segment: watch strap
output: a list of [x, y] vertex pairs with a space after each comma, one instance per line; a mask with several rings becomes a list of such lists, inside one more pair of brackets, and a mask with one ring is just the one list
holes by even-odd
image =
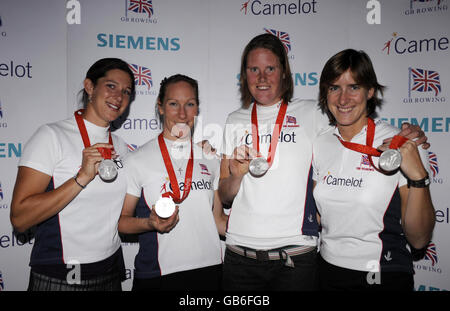
[[407, 182], [407, 186], [408, 188], [412, 187], [417, 188], [424, 188], [430, 185], [430, 181], [428, 173], [423, 179], [417, 180], [411, 180], [408, 178]]

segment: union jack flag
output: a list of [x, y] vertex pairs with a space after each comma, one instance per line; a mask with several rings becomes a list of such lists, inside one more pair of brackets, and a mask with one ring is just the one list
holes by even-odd
[[441, 90], [441, 87], [439, 73], [436, 71], [427, 70], [416, 68], [409, 68], [410, 75], [409, 76], [409, 91], [413, 91], [424, 92], [434, 91], [436, 97]]
[[129, 64], [130, 69], [132, 70], [135, 77], [135, 85], [137, 86], [142, 85], [146, 85], [149, 90], [153, 85], [152, 77], [151, 74], [151, 70], [145, 67], [133, 64]]
[[206, 165], [204, 164], [199, 163], [199, 165], [201, 169], [201, 174], [210, 175], [210, 174]]
[[128, 9], [128, 11], [132, 11], [138, 13], [147, 13], [149, 18], [151, 17], [153, 13], [153, 9], [152, 2], [151, 0], [129, 0], [130, 2]]
[[371, 166], [369, 159], [367, 155], [363, 154], [361, 158], [361, 165], [364, 165]]
[[136, 150], [137, 149], [137, 145], [133, 144], [127, 144], [128, 151], [132, 152]]
[[372, 171], [374, 171], [374, 169], [370, 163], [368, 156], [366, 154], [362, 154], [361, 156], [361, 160], [360, 161], [359, 166], [356, 167], [357, 170]]
[[[411, 4], [412, 6], [412, 2], [426, 2], [435, 1], [433, 0], [411, 0]], [[439, 5], [441, 1], [442, 0], [437, 0], [438, 3], [436, 4]]]
[[286, 118], [286, 122], [289, 123], [296, 124], [297, 122], [295, 117], [293, 116], [291, 116], [287, 115]]
[[286, 115], [286, 120], [285, 125], [282, 126], [284, 127], [288, 127], [292, 128], [295, 127], [299, 127], [298, 123], [297, 125], [297, 121], [296, 117], [288, 115]]
[[291, 45], [289, 35], [287, 32], [277, 31], [278, 30], [264, 28], [265, 32], [271, 34], [279, 38], [285, 48], [287, 54], [291, 49]]
[[437, 177], [436, 176], [439, 172], [437, 157], [435, 153], [430, 151], [428, 153], [430, 169], [432, 171], [433, 175], [433, 177]]
[[436, 246], [432, 241], [427, 247], [427, 249], [425, 255], [425, 260], [431, 260], [433, 267], [438, 261], [438, 259], [436, 250]]

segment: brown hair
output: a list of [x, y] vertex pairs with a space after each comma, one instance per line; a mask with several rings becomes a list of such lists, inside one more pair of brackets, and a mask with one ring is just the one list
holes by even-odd
[[357, 51], [353, 49], [346, 49], [332, 56], [326, 63], [321, 74], [319, 86], [319, 106], [322, 112], [326, 113], [329, 119], [330, 125], [336, 125], [336, 120], [328, 108], [327, 101], [328, 90], [331, 85], [335, 81], [346, 71], [350, 69], [354, 80], [360, 85], [368, 90], [372, 88], [374, 89], [374, 95], [367, 102], [367, 116], [370, 116], [374, 114], [377, 107], [380, 107], [383, 100], [377, 97], [378, 91], [382, 97], [385, 87], [379, 84], [371, 61], [368, 55], [363, 51]]
[[264, 48], [269, 50], [277, 56], [282, 68], [282, 76], [285, 76], [281, 83], [281, 96], [284, 101], [289, 102], [293, 96], [294, 86], [291, 72], [286, 50], [285, 49], [281, 41], [275, 36], [271, 34], [265, 33], [255, 37], [248, 43], [243, 52], [241, 60], [240, 77], [240, 86], [241, 100], [243, 107], [247, 108], [251, 103], [253, 99], [247, 84], [247, 76], [246, 74], [248, 54], [253, 50], [259, 48]]

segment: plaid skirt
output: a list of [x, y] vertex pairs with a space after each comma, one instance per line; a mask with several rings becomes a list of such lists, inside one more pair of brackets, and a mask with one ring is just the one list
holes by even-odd
[[39, 274], [32, 271], [31, 270], [28, 291], [122, 291], [121, 281], [122, 277], [120, 273], [114, 273], [107, 275], [102, 276], [87, 280], [82, 280], [78, 282], [80, 284], [70, 284], [65, 280], [49, 277], [45, 275]]

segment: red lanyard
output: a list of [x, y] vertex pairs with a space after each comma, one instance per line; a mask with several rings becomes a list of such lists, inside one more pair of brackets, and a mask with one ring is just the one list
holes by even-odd
[[187, 164], [184, 184], [183, 197], [180, 196], [180, 191], [177, 179], [174, 171], [166, 145], [164, 139], [162, 132], [158, 137], [158, 141], [161, 152], [166, 169], [169, 176], [170, 184], [172, 185], [173, 193], [167, 192], [162, 195], [163, 197], [167, 197], [171, 196], [176, 204], [179, 204], [184, 201], [189, 194], [191, 187], [193, 171], [193, 154], [192, 139], [191, 142], [191, 148], [190, 157]]
[[[338, 138], [342, 145], [347, 148], [351, 150], [359, 152], [368, 155], [369, 161], [372, 166], [378, 171], [381, 171], [373, 164], [372, 157], [373, 156], [379, 157], [382, 153], [376, 149], [372, 147], [375, 133], [375, 124], [372, 118], [368, 118], [367, 122], [366, 145], [359, 144], [350, 142], [344, 141], [339, 137]], [[408, 139], [403, 136], [395, 135], [391, 142], [389, 146], [390, 149], [396, 149], [402, 146]]]
[[[283, 122], [287, 109], [287, 104], [284, 100], [280, 106], [276, 120], [275, 127], [274, 127], [269, 148], [268, 153], [267, 161], [270, 167], [272, 164], [277, 146], [282, 127]], [[260, 152], [259, 145], [258, 121], [257, 118], [257, 105], [254, 101], [251, 114], [252, 132], [252, 140], [253, 148], [257, 150], [258, 154]]]
[[[74, 113], [75, 118], [82, 138], [85, 148], [87, 148], [91, 146], [89, 138], [85, 124], [82, 115], [84, 111], [84, 109], [80, 109]], [[104, 159], [111, 159], [111, 151], [114, 149], [104, 148], [97, 148], [98, 150], [101, 154]], [[111, 131], [109, 128], [109, 144], [113, 145]]]

